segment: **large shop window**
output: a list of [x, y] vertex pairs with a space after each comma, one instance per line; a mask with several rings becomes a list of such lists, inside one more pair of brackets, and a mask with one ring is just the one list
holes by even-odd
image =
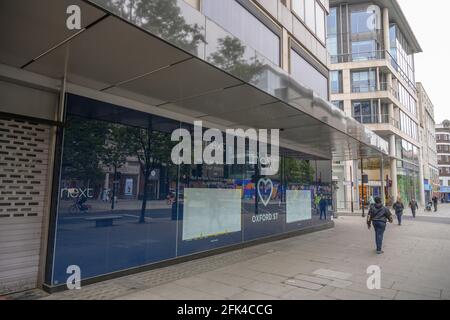
[[327, 78], [323, 75], [315, 68], [304, 59], [293, 49], [291, 49], [291, 74], [293, 78], [301, 84], [315, 91], [321, 97], [328, 100], [328, 82]]
[[234, 0], [203, 0], [203, 13], [209, 18], [221, 26], [236, 37], [240, 39], [243, 43], [248, 45], [263, 55], [273, 63], [278, 66], [280, 65], [280, 37], [239, 3]]
[[[68, 106], [61, 163], [61, 177], [57, 187], [59, 191], [54, 245], [52, 273], [46, 280], [50, 285], [65, 284], [67, 277], [67, 268], [73, 265], [80, 266], [82, 279], [90, 278], [245, 242], [323, 224], [326, 220], [320, 220], [319, 207], [330, 207], [332, 202], [331, 183], [331, 161], [317, 161], [306, 159], [304, 153], [296, 157], [294, 152], [281, 149], [280, 170], [275, 176], [262, 176], [259, 167], [248, 163], [251, 156], [248, 139], [245, 164], [223, 165], [189, 164], [175, 165], [171, 153], [176, 143], [171, 138], [174, 130], [182, 128], [194, 137], [195, 130], [192, 125], [69, 94], [67, 101]], [[225, 144], [218, 150], [227, 150]]]

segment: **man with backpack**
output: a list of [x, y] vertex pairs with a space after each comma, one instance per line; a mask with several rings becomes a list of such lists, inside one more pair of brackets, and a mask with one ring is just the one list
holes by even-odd
[[377, 197], [375, 200], [375, 205], [370, 209], [367, 222], [369, 230], [373, 224], [375, 232], [376, 240], [376, 250], [377, 254], [382, 254], [385, 252], [382, 250], [383, 246], [383, 242], [385, 230], [386, 230], [387, 222], [393, 223], [393, 217], [390, 211], [387, 207], [383, 206], [381, 198]]

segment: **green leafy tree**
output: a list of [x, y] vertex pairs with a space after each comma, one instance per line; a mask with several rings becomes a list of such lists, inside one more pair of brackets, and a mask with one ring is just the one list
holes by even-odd
[[245, 59], [245, 54], [246, 48], [239, 39], [229, 36], [218, 40], [218, 49], [208, 57], [208, 61], [228, 72], [240, 78], [245, 81], [250, 82], [263, 71], [263, 64], [254, 56], [249, 59]]

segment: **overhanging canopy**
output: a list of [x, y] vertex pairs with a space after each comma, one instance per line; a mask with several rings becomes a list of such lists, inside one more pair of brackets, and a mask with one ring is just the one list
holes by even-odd
[[[239, 70], [225, 71], [208, 61], [207, 52], [214, 51], [213, 44], [217, 49], [217, 41], [204, 41], [192, 52], [162, 39], [148, 30], [144, 30], [123, 19], [87, 1], [75, 0], [23, 0], [19, 1], [3, 1], [0, 6], [0, 63], [58, 79], [63, 78], [67, 67], [67, 78], [70, 83], [113, 95], [130, 99], [165, 110], [231, 128], [282, 129], [280, 136], [283, 144], [300, 152], [310, 154], [323, 159], [343, 160], [387, 156], [388, 146], [386, 142], [357, 122], [295, 81], [280, 69], [263, 59], [258, 60], [257, 76], [246, 79], [249, 64]], [[79, 31], [69, 31], [66, 26], [66, 8], [74, 4], [81, 7], [83, 29]], [[228, 34], [215, 26], [215, 36]], [[212, 22], [204, 18], [209, 28], [204, 30], [211, 30]], [[205, 32], [205, 39], [212, 37]]]

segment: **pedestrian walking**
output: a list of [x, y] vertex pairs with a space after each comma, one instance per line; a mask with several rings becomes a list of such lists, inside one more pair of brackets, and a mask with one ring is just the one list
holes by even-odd
[[320, 212], [320, 203], [322, 199], [322, 197], [318, 194], [317, 194], [314, 199], [315, 214], [319, 214]]
[[409, 206], [411, 209], [412, 214], [415, 219], [416, 217], [416, 212], [419, 208], [417, 201], [414, 199], [412, 199], [409, 204]]
[[434, 212], [437, 212], [438, 210], [438, 199], [436, 195], [432, 198], [432, 199], [434, 207]]
[[320, 214], [320, 220], [327, 220], [327, 212], [328, 202], [323, 196], [320, 200], [319, 204]]
[[398, 197], [396, 202], [394, 203], [393, 208], [397, 217], [399, 227], [400, 226], [402, 225], [402, 218], [405, 207], [402, 201], [401, 197]]
[[381, 198], [377, 197], [375, 200], [375, 205], [370, 209], [367, 222], [369, 230], [373, 224], [373, 226], [375, 231], [375, 235], [376, 249], [377, 254], [381, 254], [384, 253], [383, 248], [383, 243], [384, 235], [387, 226], [387, 222], [393, 223], [393, 219], [392, 215], [390, 211], [387, 207], [383, 206]]

